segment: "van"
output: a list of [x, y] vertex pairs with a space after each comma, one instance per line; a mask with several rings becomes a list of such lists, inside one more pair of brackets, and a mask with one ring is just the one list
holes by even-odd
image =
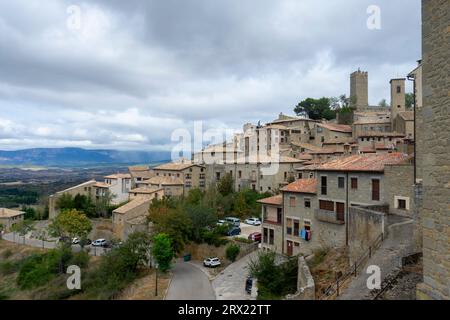
[[226, 216], [225, 221], [231, 225], [238, 227], [240, 226], [240, 219], [233, 217], [227, 217]]

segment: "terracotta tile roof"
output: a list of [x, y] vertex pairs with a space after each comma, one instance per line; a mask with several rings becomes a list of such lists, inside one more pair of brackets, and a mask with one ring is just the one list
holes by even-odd
[[327, 129], [331, 131], [348, 133], [352, 133], [352, 127], [348, 125], [344, 125], [332, 123], [321, 123], [316, 125]]
[[[248, 157], [243, 157], [237, 158], [236, 163], [240, 163], [244, 164], [245, 163], [253, 164], [260, 163], [264, 164], [265, 163], [299, 163], [303, 161], [303, 160], [298, 159], [291, 157], [282, 155], [274, 156], [272, 157], [267, 155], [263, 155], [257, 156], [252, 155]], [[229, 163], [234, 163], [234, 161], [229, 161], [231, 162], [226, 162]]]
[[25, 213], [21, 211], [14, 210], [5, 208], [0, 208], [0, 218], [9, 218], [21, 215], [24, 215]]
[[131, 174], [127, 173], [117, 173], [119, 174], [114, 174], [106, 176], [103, 178], [110, 179], [129, 179], [131, 178]]
[[161, 170], [176, 171], [180, 171], [184, 170], [193, 166], [201, 166], [197, 164], [195, 164], [190, 160], [179, 162], [172, 162], [160, 165], [152, 169], [157, 170]]
[[303, 160], [312, 160], [313, 158], [311, 154], [309, 153], [301, 153], [296, 156], [296, 159]]
[[138, 187], [140, 188], [135, 188], [130, 190], [129, 193], [149, 194], [155, 193], [155, 192], [163, 190], [162, 188], [148, 187]]
[[149, 171], [149, 166], [132, 166], [128, 168], [130, 172], [134, 172]]
[[412, 111], [403, 111], [405, 112], [400, 112], [399, 115], [401, 117], [406, 121], [414, 121], [414, 112]]
[[339, 150], [335, 148], [331, 147], [326, 147], [328, 148], [323, 148], [319, 150], [310, 152], [310, 154], [331, 154], [340, 153], [344, 153], [344, 151], [343, 150]]
[[94, 185], [94, 187], [101, 188], [108, 188], [112, 186], [108, 184], [103, 182], [96, 182]]
[[323, 145], [334, 144], [340, 144], [351, 143], [355, 142], [355, 139], [352, 137], [338, 137], [340, 138], [335, 138], [329, 139], [323, 142]]
[[257, 202], [264, 204], [280, 206], [282, 205], [282, 194], [274, 196], [267, 198], [258, 200]]
[[361, 119], [355, 122], [354, 121], [354, 125], [358, 125], [373, 124], [390, 124], [391, 122], [391, 120], [389, 119]]
[[295, 146], [303, 148], [309, 150], [316, 151], [321, 149], [321, 147], [318, 147], [308, 143], [302, 143], [292, 142], [291, 144]]
[[142, 205], [146, 205], [147, 202], [149, 207], [150, 206], [151, 200], [146, 198], [139, 197], [118, 208], [113, 211], [115, 213], [121, 214], [125, 214], [134, 209]]
[[292, 183], [281, 189], [284, 192], [307, 193], [311, 193], [313, 194], [317, 192], [317, 179], [299, 179]]
[[329, 161], [323, 164], [316, 169], [322, 171], [350, 171], [373, 172], [383, 172], [385, 165], [392, 164], [398, 164], [403, 163], [412, 158], [406, 154], [400, 153], [385, 153], [383, 154], [370, 154], [354, 155]]
[[171, 177], [158, 176], [154, 176], [148, 180], [145, 180], [145, 184], [146, 183], [153, 185], [184, 185], [183, 180], [180, 178], [171, 176]]
[[367, 131], [369, 132], [364, 132], [359, 134], [358, 137], [405, 137], [405, 135], [401, 133], [395, 132], [383, 132], [371, 131]]
[[61, 191], [55, 193], [59, 195], [65, 193], [78, 188], [89, 187], [91, 187], [98, 183], [96, 180], [91, 180], [80, 184], [66, 189]]

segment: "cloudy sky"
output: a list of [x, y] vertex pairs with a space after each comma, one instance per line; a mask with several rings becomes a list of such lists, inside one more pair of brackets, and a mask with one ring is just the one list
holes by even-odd
[[[7, 150], [34, 147], [52, 147], [73, 146], [91, 148], [146, 150], [165, 150], [170, 148], [172, 131], [178, 128], [192, 129], [194, 121], [203, 121], [204, 128], [240, 128], [244, 122], [270, 121], [280, 113], [291, 114], [296, 103], [307, 97], [336, 96], [349, 93], [349, 74], [359, 68], [369, 71], [369, 101], [374, 105], [384, 98], [389, 101], [389, 79], [404, 76], [414, 68], [420, 56], [420, 0], [139, 0], [58, 1], [0, 0], [0, 149]], [[369, 29], [366, 24], [371, 15], [367, 10], [370, 5], [379, 6], [381, 16], [380, 29]]]

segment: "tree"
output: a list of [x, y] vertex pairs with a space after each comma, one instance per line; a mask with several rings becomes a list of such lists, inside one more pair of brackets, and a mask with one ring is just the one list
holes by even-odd
[[227, 259], [233, 262], [235, 261], [240, 251], [240, 247], [238, 245], [234, 244], [230, 244], [227, 248], [226, 251], [226, 255]]
[[386, 99], [382, 99], [379, 103], [378, 105], [383, 108], [385, 108], [389, 107], [388, 103], [387, 103]]
[[36, 218], [36, 211], [35, 209], [30, 207], [22, 206], [21, 211], [23, 211], [25, 213], [24, 218], [26, 220], [35, 220]]
[[164, 233], [170, 236], [173, 248], [177, 253], [182, 251], [185, 244], [189, 242], [192, 234], [192, 222], [181, 204], [177, 204], [176, 208], [172, 207], [171, 200], [164, 199], [160, 201], [155, 201], [150, 205], [148, 220], [153, 223], [153, 228], [156, 233]]
[[414, 99], [414, 94], [412, 93], [407, 93], [405, 94], [405, 98], [406, 108], [409, 109], [413, 109], [414, 107], [415, 102]]
[[229, 173], [228, 173], [223, 176], [218, 183], [217, 188], [220, 194], [224, 195], [222, 196], [226, 196], [229, 194], [233, 193], [234, 190], [233, 186], [234, 182], [231, 174]]
[[103, 217], [107, 217], [108, 215], [108, 210], [111, 205], [112, 200], [117, 196], [115, 195], [108, 190], [106, 190], [104, 194], [98, 198], [95, 204], [95, 210], [97, 214]]
[[174, 251], [172, 247], [172, 242], [170, 236], [164, 233], [160, 233], [153, 238], [152, 254], [155, 260], [157, 261], [159, 270], [165, 273], [171, 268], [171, 262], [174, 256]]
[[203, 192], [198, 188], [194, 188], [190, 190], [189, 191], [186, 200], [187, 203], [193, 205], [199, 205], [203, 198]]
[[208, 227], [214, 226], [216, 223], [218, 218], [215, 210], [206, 206], [198, 205], [196, 206], [190, 206], [186, 208], [186, 212], [190, 219], [192, 223], [192, 236], [194, 241], [201, 242], [201, 234], [204, 229]]
[[308, 116], [310, 119], [317, 120], [325, 119], [328, 120], [334, 119], [336, 115], [336, 111], [332, 109], [331, 104], [330, 98], [323, 97], [319, 99], [309, 98], [306, 99], [297, 104], [298, 105], [294, 108], [294, 112], [298, 115]]
[[78, 237], [82, 240], [86, 239], [88, 235], [92, 229], [92, 224], [85, 214], [81, 213], [74, 209], [70, 210], [65, 210], [60, 213], [51, 223], [49, 227], [50, 232], [55, 236], [64, 237]]
[[74, 209], [74, 203], [72, 195], [68, 193], [63, 193], [56, 201], [56, 208], [60, 210], [60, 211], [68, 209]]

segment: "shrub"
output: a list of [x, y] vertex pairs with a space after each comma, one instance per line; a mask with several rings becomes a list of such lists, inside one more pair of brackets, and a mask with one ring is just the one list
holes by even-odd
[[227, 248], [226, 251], [226, 255], [227, 259], [233, 262], [235, 261], [240, 251], [240, 247], [238, 245], [234, 244], [230, 244]]
[[235, 241], [243, 243], [250, 244], [254, 243], [254, 241], [246, 238], [240, 237], [236, 237], [238, 238], [234, 238]]
[[2, 255], [3, 258], [6, 259], [7, 259], [13, 255], [13, 251], [10, 249], [8, 249], [4, 251]]
[[0, 274], [4, 275], [8, 275], [14, 273], [18, 270], [19, 266], [20, 265], [16, 262], [12, 261], [5, 261], [0, 263]]
[[68, 264], [71, 265], [75, 265], [81, 268], [86, 268], [88, 265], [90, 258], [89, 254], [85, 251], [81, 251], [77, 253], [74, 253]]

